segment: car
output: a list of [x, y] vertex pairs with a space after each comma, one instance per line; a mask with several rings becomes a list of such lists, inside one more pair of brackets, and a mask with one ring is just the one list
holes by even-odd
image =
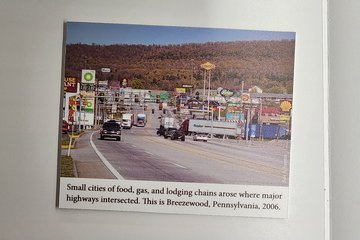
[[207, 142], [208, 138], [208, 134], [204, 133], [197, 133], [193, 135], [193, 140], [196, 141], [203, 141]]
[[62, 133], [66, 134], [70, 129], [70, 127], [67, 121], [63, 120], [62, 123]]
[[178, 129], [176, 128], [169, 127], [171, 128], [167, 128], [164, 130], [164, 134], [163, 135], [166, 140], [169, 136], [170, 138], [173, 133], [174, 132]]
[[165, 139], [169, 137], [170, 137], [171, 140], [175, 140], [180, 139], [181, 141], [185, 141], [185, 134], [181, 129], [173, 128], [168, 128], [165, 130], [164, 137]]
[[121, 125], [117, 122], [113, 120], [112, 120], [105, 122], [102, 126], [100, 130], [100, 139], [103, 140], [106, 138], [114, 138], [118, 141], [122, 140], [121, 139]]
[[180, 139], [181, 141], [185, 141], [185, 134], [182, 130], [178, 129], [175, 131], [174, 131], [170, 137], [171, 140], [175, 140]]

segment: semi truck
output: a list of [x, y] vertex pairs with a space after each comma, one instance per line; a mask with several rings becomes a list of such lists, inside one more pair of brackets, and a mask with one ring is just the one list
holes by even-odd
[[172, 117], [164, 117], [162, 118], [161, 118], [160, 122], [160, 126], [161, 127], [157, 128], [157, 134], [160, 135], [160, 136], [165, 134], [166, 129], [171, 128], [175, 128], [175, 119]]
[[175, 119], [172, 117], [165, 117], [161, 119], [161, 125], [162, 125], [166, 128], [173, 128], [175, 123]]
[[186, 133], [184, 134], [190, 135], [196, 133], [203, 133], [215, 135], [226, 136], [230, 136], [237, 137], [241, 135], [242, 134], [241, 127], [236, 122], [214, 121], [209, 120], [191, 119], [186, 119], [181, 125], [180, 129]]
[[125, 113], [124, 115], [123, 113], [122, 120], [122, 126], [125, 130], [125, 128], [130, 129], [134, 124], [134, 115], [131, 113]]
[[146, 114], [142, 113], [138, 113], [136, 119], [136, 125], [139, 127], [143, 127], [145, 126], [147, 121]]

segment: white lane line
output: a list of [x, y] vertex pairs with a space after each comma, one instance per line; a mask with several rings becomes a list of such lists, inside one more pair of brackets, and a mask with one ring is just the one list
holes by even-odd
[[136, 148], [136, 145], [132, 145], [132, 146]]
[[155, 155], [153, 153], [146, 151], [146, 153], [150, 154], [151, 155]]
[[93, 132], [90, 137], [90, 143], [93, 148], [95, 152], [104, 164], [111, 172], [116, 178], [120, 180], [124, 180], [124, 179], [119, 173], [108, 161], [97, 148], [94, 143], [92, 139], [95, 132]]
[[175, 163], [171, 162], [172, 164], [181, 168], [185, 169], [187, 168], [183, 166]]

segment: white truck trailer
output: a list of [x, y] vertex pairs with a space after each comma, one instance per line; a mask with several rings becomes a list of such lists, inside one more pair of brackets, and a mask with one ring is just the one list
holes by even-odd
[[175, 119], [172, 117], [163, 117], [161, 120], [161, 124], [164, 128], [168, 129], [166, 128], [172, 128], [176, 126], [174, 126], [175, 124]]
[[191, 119], [189, 120], [188, 131], [190, 133], [205, 133], [213, 135], [232, 136], [236, 137], [240, 135], [241, 135], [241, 127], [235, 122], [216, 121], [206, 120]]
[[134, 115], [131, 113], [125, 113], [124, 115], [123, 113], [122, 120], [122, 127], [124, 128], [131, 129], [134, 124]]

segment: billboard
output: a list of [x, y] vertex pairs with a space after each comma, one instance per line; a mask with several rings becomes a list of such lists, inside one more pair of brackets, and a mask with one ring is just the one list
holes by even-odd
[[75, 77], [65, 77], [64, 80], [64, 92], [76, 93], [77, 91], [77, 78]]

